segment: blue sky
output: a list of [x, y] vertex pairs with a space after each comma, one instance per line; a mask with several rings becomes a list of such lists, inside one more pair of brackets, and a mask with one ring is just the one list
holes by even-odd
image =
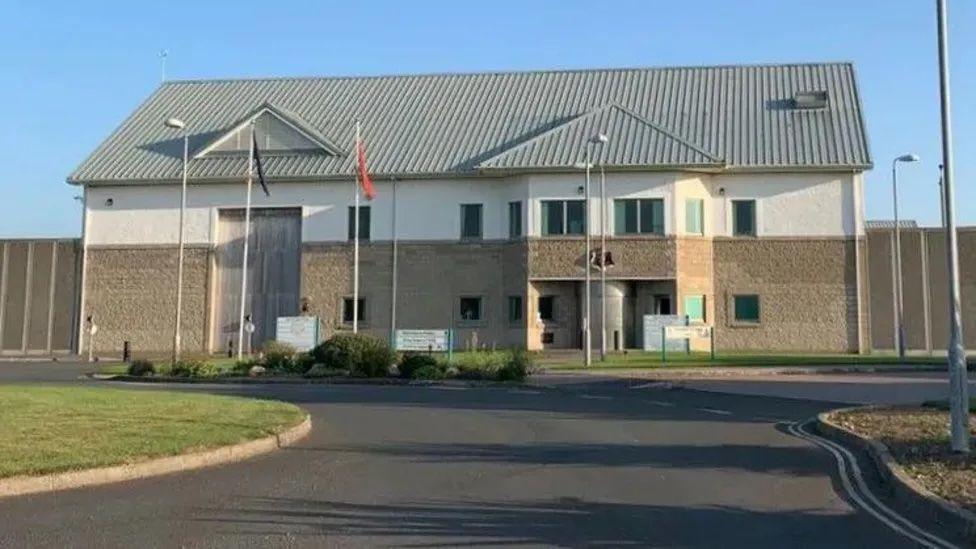
[[[66, 176], [159, 84], [159, 50], [169, 50], [168, 77], [177, 78], [376, 74], [393, 73], [852, 60], [856, 63], [876, 169], [868, 175], [867, 206], [868, 218], [890, 218], [890, 160], [907, 150], [920, 154], [923, 162], [901, 169], [902, 215], [930, 225], [939, 223], [937, 182], [940, 153], [934, 2], [927, 0], [821, 0], [817, 3], [747, 0], [620, 1], [411, 1], [233, 1], [101, 2], [4, 0], [0, 6], [0, 102], [5, 108], [0, 133], [0, 237], [77, 235], [80, 231], [80, 207], [73, 197], [80, 191], [63, 183]], [[950, 0], [957, 213], [960, 223], [976, 225], [976, 99], [976, 2]]]

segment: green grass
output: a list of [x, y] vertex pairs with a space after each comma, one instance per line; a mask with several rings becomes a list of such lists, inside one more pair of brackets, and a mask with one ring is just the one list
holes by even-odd
[[172, 392], [53, 386], [37, 387], [19, 386], [0, 386], [0, 468], [0, 477], [40, 474], [130, 463], [146, 459], [233, 444], [265, 436], [300, 422], [305, 415], [297, 406], [280, 402], [232, 397]]
[[[106, 375], [122, 375], [127, 373], [129, 364], [120, 362], [108, 362], [106, 363], [100, 363], [97, 368], [96, 373]], [[222, 357], [218, 358], [207, 359], [206, 362], [213, 364], [219, 368], [223, 372], [230, 372], [237, 363], [237, 358], [230, 358]], [[167, 360], [165, 361], [153, 361], [157, 367], [167, 367], [172, 363]]]
[[[881, 354], [864, 355], [844, 354], [778, 354], [740, 353], [717, 354], [715, 360], [711, 360], [709, 354], [694, 352], [690, 354], [676, 352], [668, 353], [666, 362], [662, 362], [660, 352], [646, 352], [638, 351], [625, 354], [610, 354], [604, 362], [599, 361], [598, 353], [594, 353], [593, 368], [668, 368], [725, 366], [750, 367], [851, 365], [856, 366], [892, 365], [898, 363], [898, 359], [895, 355]], [[553, 356], [541, 358], [539, 364], [549, 369], [577, 369], [583, 367], [582, 358], [578, 355], [565, 357]], [[912, 356], [907, 358], [905, 363], [915, 365], [945, 365], [945, 357]]]

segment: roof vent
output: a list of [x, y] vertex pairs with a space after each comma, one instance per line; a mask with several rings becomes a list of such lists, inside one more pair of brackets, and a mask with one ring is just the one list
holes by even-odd
[[800, 109], [814, 109], [825, 108], [827, 105], [828, 95], [826, 91], [803, 91], [795, 93], [793, 100], [795, 108]]

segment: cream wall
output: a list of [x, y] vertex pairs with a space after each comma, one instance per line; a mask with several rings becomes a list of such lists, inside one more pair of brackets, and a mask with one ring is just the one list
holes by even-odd
[[[738, 198], [757, 199], [758, 236], [851, 236], [859, 225], [854, 218], [863, 219], [862, 176], [849, 174], [726, 174], [630, 173], [607, 174], [607, 224], [610, 235], [614, 226], [612, 200], [620, 198], [664, 198], [666, 234], [684, 234], [684, 198], [705, 197], [705, 235], [731, 235], [731, 200]], [[523, 230], [527, 236], [539, 236], [541, 200], [581, 198], [576, 189], [584, 183], [581, 174], [541, 174], [503, 178], [472, 178], [448, 180], [410, 180], [397, 182], [397, 215], [398, 237], [403, 240], [459, 240], [460, 231], [460, 203], [483, 203], [484, 239], [508, 239], [508, 202], [522, 200]], [[179, 187], [175, 185], [88, 188], [87, 196], [88, 225], [85, 234], [88, 245], [133, 245], [176, 244], [178, 235]], [[352, 182], [274, 183], [267, 198], [256, 185], [252, 196], [254, 207], [303, 207], [302, 239], [306, 242], [346, 241], [348, 208], [353, 202]], [[191, 185], [187, 194], [186, 237], [188, 244], [214, 244], [218, 208], [244, 207], [244, 185], [229, 184]], [[362, 204], [371, 205], [372, 240], [392, 239], [392, 183], [377, 180], [377, 199]], [[590, 234], [599, 234], [599, 173], [591, 179]]]

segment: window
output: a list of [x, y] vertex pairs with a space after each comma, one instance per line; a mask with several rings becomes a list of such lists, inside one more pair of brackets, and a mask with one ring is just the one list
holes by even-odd
[[542, 234], [547, 236], [556, 235], [574, 235], [583, 234], [585, 229], [584, 200], [552, 200], [541, 202], [542, 214]]
[[734, 319], [736, 322], [751, 323], [758, 323], [760, 319], [760, 304], [758, 295], [734, 295], [733, 300]]
[[699, 323], [705, 322], [705, 297], [702, 295], [688, 295], [690, 296], [685, 296], [684, 305], [685, 314], [687, 315], [690, 322]]
[[481, 239], [483, 234], [482, 217], [483, 204], [461, 204], [461, 239]]
[[664, 235], [664, 206], [663, 199], [624, 199], [614, 201], [614, 208], [615, 234], [651, 234]]
[[460, 297], [460, 319], [463, 321], [477, 321], [482, 319], [482, 301], [480, 297]]
[[[353, 298], [344, 298], [343, 303], [342, 319], [344, 323], [353, 323]], [[358, 322], [363, 322], [365, 319], [365, 303], [363, 298], [358, 298], [357, 312]]]
[[508, 207], [509, 238], [513, 239], [522, 237], [522, 213], [521, 202], [517, 201], [513, 202], [509, 202]]
[[509, 323], [514, 324], [521, 323], [523, 316], [522, 296], [508, 296], [508, 317]]
[[[371, 217], [370, 206], [359, 206], [359, 236], [360, 240], [370, 240], [370, 221]], [[354, 239], [355, 231], [355, 207], [351, 205], [348, 209], [348, 229], [347, 234], [350, 241]]]
[[547, 321], [555, 321], [555, 296], [540, 296], [538, 300], [538, 311], [540, 320]]
[[704, 235], [704, 201], [701, 199], [687, 199], [685, 203], [685, 231], [687, 234]]
[[733, 222], [733, 236], [756, 236], [756, 200], [732, 200]]

